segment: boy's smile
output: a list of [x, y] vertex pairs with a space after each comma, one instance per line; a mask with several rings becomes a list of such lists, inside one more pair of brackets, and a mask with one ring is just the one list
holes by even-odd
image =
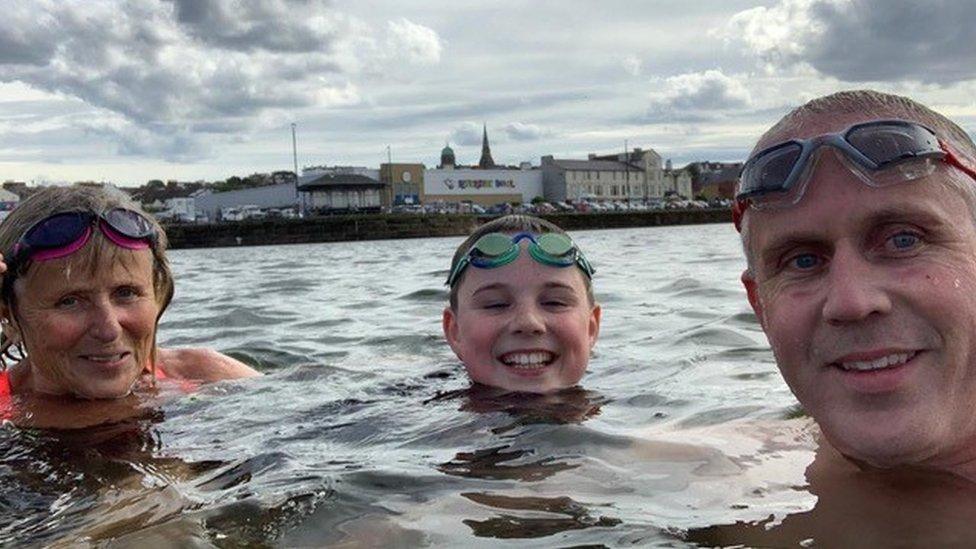
[[447, 308], [444, 313], [444, 330], [451, 347], [464, 363], [470, 377], [475, 382], [517, 391], [549, 392], [576, 385], [584, 373], [599, 330], [600, 308], [589, 301], [582, 271], [575, 267], [556, 267], [543, 265], [533, 260], [525, 250], [527, 243], [523, 242], [521, 255], [509, 265], [491, 269], [469, 268], [458, 283], [457, 311]]

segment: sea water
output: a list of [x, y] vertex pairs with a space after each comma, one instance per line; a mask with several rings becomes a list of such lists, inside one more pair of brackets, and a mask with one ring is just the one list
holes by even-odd
[[744, 266], [738, 236], [729, 224], [577, 232], [574, 236], [598, 270], [593, 283], [604, 313], [600, 338], [581, 388], [554, 396], [532, 397], [471, 388], [462, 368], [441, 337], [441, 313], [447, 301], [446, 272], [460, 237], [171, 251], [177, 293], [159, 328], [163, 347], [207, 346], [236, 356], [267, 374], [264, 378], [217, 383], [172, 399], [137, 421], [77, 433], [0, 428], [0, 545], [116, 542], [121, 545], [232, 546], [463, 546], [686, 545], [712, 525], [775, 520], [811, 509], [817, 499], [804, 489], [804, 467], [814, 458], [804, 430], [773, 451], [763, 450], [763, 434], [755, 445], [710, 436], [737, 425], [788, 425], [795, 401], [784, 384], [738, 280]]

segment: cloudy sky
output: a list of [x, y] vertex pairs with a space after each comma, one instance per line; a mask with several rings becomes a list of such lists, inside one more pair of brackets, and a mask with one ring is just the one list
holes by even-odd
[[654, 148], [679, 165], [695, 160], [741, 160], [763, 129], [804, 100], [836, 90], [867, 87], [909, 95], [948, 115], [973, 134], [976, 130], [976, 2], [947, 0], [558, 0], [497, 0], [493, 2], [381, 0], [3, 0], [0, 27], [0, 180], [47, 181], [101, 180], [136, 186], [150, 179], [208, 180], [292, 168], [291, 122], [297, 123], [299, 165], [379, 165], [391, 150], [393, 160], [437, 165], [441, 148], [449, 141], [461, 163], [478, 162], [482, 124], [487, 124], [496, 163], [538, 162], [541, 154], [582, 158], [589, 152], [614, 152], [628, 145]]

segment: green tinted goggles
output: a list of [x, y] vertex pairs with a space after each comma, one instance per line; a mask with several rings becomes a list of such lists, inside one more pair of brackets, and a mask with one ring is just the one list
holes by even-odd
[[469, 265], [484, 269], [496, 268], [509, 264], [518, 258], [521, 248], [519, 243], [523, 240], [529, 240], [528, 251], [531, 257], [540, 264], [556, 267], [578, 266], [589, 279], [596, 271], [586, 259], [573, 240], [566, 235], [557, 233], [545, 233], [538, 236], [525, 232], [511, 236], [501, 233], [490, 233], [479, 238], [471, 248], [458, 262], [445, 283], [452, 288]]

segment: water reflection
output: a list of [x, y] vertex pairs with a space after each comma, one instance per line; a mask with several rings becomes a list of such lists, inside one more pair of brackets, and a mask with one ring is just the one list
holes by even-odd
[[832, 449], [823, 444], [804, 475], [809, 484], [796, 489], [817, 496], [816, 504], [809, 509], [782, 515], [771, 515], [760, 519], [689, 529], [683, 539], [704, 546], [802, 546], [870, 548], [897, 545], [942, 547], [973, 546], [976, 542], [976, 532], [971, 528], [976, 519], [976, 483], [948, 474], [917, 470], [882, 471], [859, 468], [841, 457]]

